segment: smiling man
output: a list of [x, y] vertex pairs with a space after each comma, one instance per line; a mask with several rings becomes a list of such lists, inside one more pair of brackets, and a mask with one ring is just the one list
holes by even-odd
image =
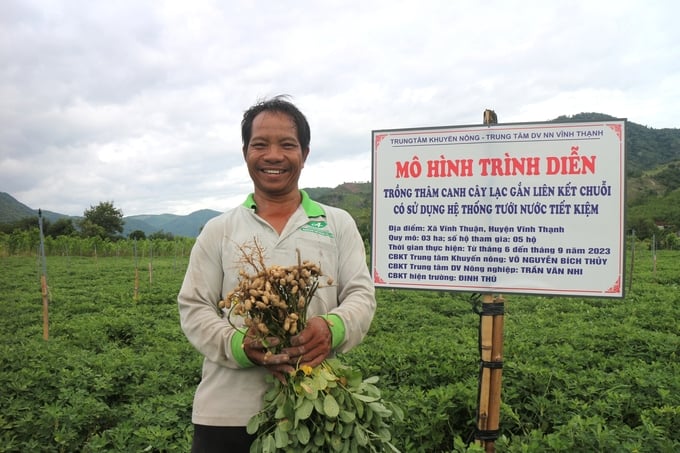
[[[192, 452], [248, 452], [253, 439], [245, 430], [248, 420], [262, 408], [263, 396], [267, 389], [266, 374], [272, 374], [282, 379], [296, 367], [317, 365], [336, 352], [345, 352], [361, 342], [369, 329], [376, 307], [373, 283], [367, 265], [363, 241], [351, 216], [345, 211], [315, 202], [298, 187], [298, 180], [310, 151], [310, 127], [304, 115], [284, 97], [279, 96], [256, 104], [245, 112], [241, 125], [244, 157], [255, 189], [243, 204], [213, 219], [206, 224], [193, 247], [188, 268], [178, 298], [181, 326], [189, 341], [204, 357], [202, 376], [194, 398], [192, 418], [194, 429]], [[297, 263], [298, 257], [318, 264], [323, 273], [333, 279], [335, 284], [318, 288], [308, 308], [306, 327], [291, 340], [292, 346], [276, 354], [268, 354], [263, 344], [245, 330], [243, 317], [223, 313], [217, 306], [224, 296], [238, 285], [239, 273], [243, 267], [243, 246], [254, 241], [261, 245], [265, 253], [266, 266], [276, 265], [287, 266]]]

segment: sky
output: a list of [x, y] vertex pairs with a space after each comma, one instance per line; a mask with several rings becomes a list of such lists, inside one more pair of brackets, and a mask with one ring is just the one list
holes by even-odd
[[583, 112], [604, 113], [653, 128], [680, 128], [680, 3], [675, 0], [645, 1], [542, 0], [498, 1], [301, 0], [297, 1], [215, 0], [128, 0], [104, 1], [1, 0], [0, 5], [0, 189], [32, 208], [75, 215], [108, 200], [126, 216], [165, 213], [185, 215], [200, 209], [227, 210], [243, 201], [252, 188], [241, 150], [240, 123], [244, 110], [262, 98], [286, 93], [308, 118], [312, 132], [311, 151], [300, 180], [300, 187], [335, 187], [345, 182], [370, 182], [372, 130], [481, 124], [484, 109], [495, 109], [500, 123], [546, 121]]

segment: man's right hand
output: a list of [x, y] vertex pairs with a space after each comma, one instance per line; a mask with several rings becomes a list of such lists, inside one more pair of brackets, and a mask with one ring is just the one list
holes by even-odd
[[266, 348], [275, 346], [279, 343], [279, 339], [275, 337], [269, 337], [262, 339], [256, 335], [259, 332], [252, 326], [245, 336], [243, 342], [244, 351], [251, 362], [266, 368], [276, 377], [282, 382], [286, 382], [284, 375], [294, 371], [294, 367], [289, 364], [290, 358], [287, 353], [273, 354]]

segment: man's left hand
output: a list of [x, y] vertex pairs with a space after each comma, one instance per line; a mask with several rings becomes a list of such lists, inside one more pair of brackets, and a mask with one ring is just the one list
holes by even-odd
[[325, 319], [318, 317], [313, 317], [307, 321], [306, 327], [297, 335], [291, 338], [291, 346], [282, 350], [281, 353], [289, 355], [289, 364], [298, 367], [304, 365], [314, 367], [320, 364], [327, 358], [331, 351], [332, 339], [330, 328]]

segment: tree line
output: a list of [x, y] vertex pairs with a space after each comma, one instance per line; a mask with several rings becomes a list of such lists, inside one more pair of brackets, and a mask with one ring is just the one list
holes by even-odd
[[[47, 218], [42, 219], [43, 232], [45, 236], [56, 238], [60, 236], [76, 236], [86, 238], [96, 237], [113, 241], [125, 239], [122, 235], [125, 223], [122, 210], [114, 206], [113, 202], [107, 201], [91, 207], [84, 211], [82, 219], [75, 221], [71, 218], [64, 217], [52, 222]], [[10, 234], [17, 230], [30, 230], [39, 226], [39, 216], [21, 218], [20, 220], [0, 224], [0, 233]], [[159, 239], [174, 240], [174, 234], [160, 230], [149, 235], [148, 239]], [[135, 230], [127, 236], [131, 239], [147, 239], [146, 233], [140, 230]]]
[[[187, 244], [193, 244], [194, 238], [175, 237], [172, 233], [161, 230], [148, 235], [140, 230], [132, 231], [127, 238], [122, 235], [124, 222], [122, 210], [114, 206], [113, 202], [107, 201], [91, 207], [84, 211], [82, 219], [75, 221], [70, 218], [61, 218], [53, 222], [42, 218], [42, 225], [47, 253], [86, 255], [98, 254], [130, 254], [136, 241], [150, 241], [157, 244], [156, 249], [161, 253], [169, 253], [164, 242]], [[4, 255], [22, 254], [34, 252], [39, 244], [39, 220], [36, 216], [22, 219], [17, 221], [0, 224], [0, 252]], [[676, 232], [675, 224], [658, 226], [650, 216], [635, 212], [629, 217], [628, 230], [636, 239], [649, 242], [654, 241], [656, 249], [678, 249], [680, 245], [680, 238]], [[367, 249], [370, 249], [370, 216], [357, 214], [357, 209], [352, 209]]]
[[161, 230], [147, 236], [145, 232], [138, 230], [131, 232], [126, 239], [122, 234], [124, 225], [123, 212], [110, 201], [106, 201], [85, 210], [82, 219], [75, 221], [71, 218], [61, 218], [54, 221], [36, 216], [0, 224], [0, 256], [34, 253], [40, 243], [40, 224], [41, 222], [46, 254], [90, 256], [94, 255], [107, 256], [124, 256], [153, 254], [166, 256], [170, 254], [183, 255], [189, 251], [194, 242], [194, 238], [175, 237], [172, 233]]

